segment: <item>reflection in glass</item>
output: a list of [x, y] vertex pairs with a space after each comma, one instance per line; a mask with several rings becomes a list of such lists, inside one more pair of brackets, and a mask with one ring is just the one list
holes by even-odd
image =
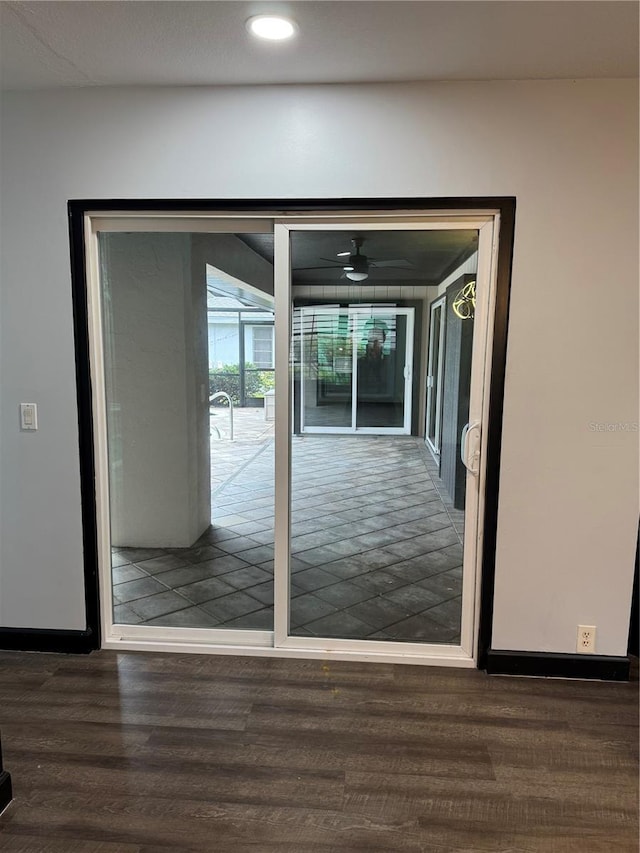
[[378, 313], [372, 317], [356, 316], [357, 365], [358, 369], [356, 420], [356, 427], [402, 427], [404, 423], [406, 348], [407, 316], [391, 313], [382, 315]]
[[335, 311], [331, 312], [313, 309], [307, 310], [303, 309], [300, 313], [300, 329], [302, 340], [302, 388], [304, 428], [315, 427], [351, 427], [352, 415], [352, 373], [353, 369], [352, 338], [348, 312]]

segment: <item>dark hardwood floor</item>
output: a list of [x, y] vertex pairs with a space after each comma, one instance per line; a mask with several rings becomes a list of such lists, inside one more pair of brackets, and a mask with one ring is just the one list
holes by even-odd
[[489, 677], [477, 671], [407, 666], [237, 657], [100, 652], [87, 657], [0, 652], [0, 726], [7, 770], [12, 774], [15, 798], [0, 819], [0, 850], [39, 853], [153, 853], [200, 850], [215, 853], [361, 853], [365, 851], [440, 853], [483, 851], [510, 853], [630, 853], [638, 850], [638, 682], [631, 684]]

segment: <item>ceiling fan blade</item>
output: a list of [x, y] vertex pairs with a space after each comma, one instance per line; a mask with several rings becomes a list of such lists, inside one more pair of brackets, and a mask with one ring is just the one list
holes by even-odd
[[342, 265], [335, 265], [331, 266], [316, 266], [300, 268], [293, 268], [293, 272], [305, 271], [318, 270], [341, 270], [343, 269]]
[[[337, 258], [330, 258], [320, 257], [319, 259], [335, 265], [341, 263], [335, 259]], [[347, 257], [349, 256], [349, 252], [345, 253]]]
[[392, 267], [400, 269], [401, 268], [414, 268], [414, 264], [405, 259], [381, 260], [375, 260], [370, 259], [370, 265], [377, 267]]

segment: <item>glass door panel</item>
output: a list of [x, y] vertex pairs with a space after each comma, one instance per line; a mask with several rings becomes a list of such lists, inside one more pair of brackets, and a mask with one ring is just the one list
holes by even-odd
[[411, 366], [409, 339], [407, 328], [408, 315], [392, 312], [384, 313], [374, 310], [371, 316], [357, 314], [354, 323], [354, 334], [357, 357], [356, 428], [404, 429], [406, 409], [411, 406], [410, 389], [407, 396], [406, 379]]
[[[254, 254], [239, 234], [139, 232], [100, 232], [98, 236], [110, 509], [112, 624], [119, 626], [147, 626], [151, 630], [165, 628], [269, 631], [273, 625], [274, 460], [272, 414], [261, 404], [274, 386], [272, 343], [272, 279], [265, 261], [265, 274], [258, 280], [250, 276]], [[261, 235], [263, 247], [273, 243], [272, 235]], [[247, 279], [240, 279], [243, 260]]]
[[348, 311], [310, 308], [300, 310], [300, 327], [302, 362], [301, 381], [302, 431], [325, 431], [351, 429], [352, 424], [353, 368], [351, 320]]
[[[366, 278], [351, 284], [342, 265], [330, 266], [331, 258], [341, 258], [351, 235], [339, 230], [330, 232], [319, 230], [291, 231], [291, 301], [294, 318], [292, 352], [302, 351], [302, 382], [294, 371], [290, 448], [289, 637], [297, 647], [316, 642], [313, 648], [351, 648], [352, 641], [455, 645], [461, 644], [466, 471], [460, 457], [460, 435], [468, 419], [473, 318], [462, 319], [454, 310], [465, 278], [439, 272], [457, 263], [472, 267], [478, 231], [383, 230], [358, 232], [355, 253], [339, 264], [362, 269], [361, 253], [381, 260], [379, 269], [370, 264]], [[411, 410], [420, 389], [412, 380], [413, 346], [423, 375], [437, 363], [442, 387], [447, 389], [446, 405], [434, 410], [429, 425], [432, 437], [441, 417], [442, 465], [438, 467], [415, 424], [412, 433]], [[445, 291], [432, 323], [436, 328], [429, 354], [423, 349], [420, 323], [428, 314], [435, 280]], [[450, 348], [444, 347], [444, 321]], [[445, 252], [451, 252], [452, 262], [444, 263]]]

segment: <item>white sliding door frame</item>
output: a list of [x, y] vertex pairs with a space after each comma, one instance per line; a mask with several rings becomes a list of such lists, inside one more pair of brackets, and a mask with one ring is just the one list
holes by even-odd
[[[444, 355], [446, 320], [446, 294], [430, 303], [428, 358], [428, 369], [425, 432], [425, 440], [434, 457], [439, 461], [440, 451], [442, 400], [444, 368]], [[431, 406], [435, 401], [435, 419], [434, 439], [432, 443], [429, 433], [429, 419], [431, 411]], [[440, 314], [439, 327], [436, 331], [434, 321], [435, 311], [439, 306]], [[436, 335], [438, 342], [438, 351], [437, 364], [433, 364]]]
[[[496, 209], [459, 212], [450, 211], [298, 214], [276, 218], [273, 213], [171, 213], [89, 212], [84, 215], [84, 226], [96, 500], [99, 580], [103, 648], [349, 660], [475, 667], [477, 652], [482, 534], [480, 520], [483, 516], [487, 430], [476, 431], [480, 462], [478, 475], [467, 475], [467, 523], [465, 527], [465, 563], [469, 568], [463, 580], [461, 644], [457, 645], [295, 637], [289, 631], [290, 536], [292, 387], [290, 231], [308, 230], [479, 230], [479, 256], [472, 364], [471, 422], [485, 423], [488, 415], [491, 346], [495, 300], [499, 215]], [[275, 467], [275, 618], [273, 631], [187, 628], [114, 624], [112, 608], [111, 551], [106, 392], [98, 239], [100, 231], [140, 231], [235, 233], [274, 233], [276, 409]]]
[[[499, 232], [499, 217], [498, 213], [479, 218], [462, 216], [455, 222], [406, 219], [397, 217], [376, 221], [357, 221], [350, 224], [350, 230], [478, 230], [478, 266], [473, 346], [469, 423], [476, 425], [474, 436], [477, 443], [479, 466], [477, 474], [467, 473], [466, 487], [463, 582], [460, 645], [300, 637], [285, 634], [284, 627], [290, 621], [287, 608], [286, 622], [282, 612], [288, 601], [289, 575], [285, 586], [282, 577], [275, 609], [281, 616], [280, 630], [276, 629], [276, 641], [281, 648], [363, 656], [360, 659], [374, 660], [378, 643], [381, 652], [403, 656], [424, 655], [425, 663], [437, 659], [472, 666], [477, 655], [476, 640], [478, 634], [480, 577], [482, 554], [482, 520], [484, 516], [484, 492], [487, 430], [481, 428], [488, 418], [491, 348], [487, 343], [492, 339], [497, 263], [497, 236]], [[318, 230], [344, 230], [344, 224], [322, 221], [310, 222], [303, 220], [276, 220], [275, 228], [277, 245], [284, 244], [293, 231]], [[276, 267], [275, 288], [276, 313], [291, 315], [291, 268]], [[286, 384], [288, 396], [286, 401], [276, 396], [276, 430], [278, 421], [278, 404], [286, 410], [287, 423], [291, 423], [291, 382], [284, 382], [284, 356], [279, 366], [276, 360], [276, 383]], [[289, 508], [291, 497], [291, 446], [287, 441], [288, 460], [286, 486], [279, 491], [276, 477], [276, 504], [283, 502]], [[289, 549], [289, 529], [275, 527], [276, 553]]]

